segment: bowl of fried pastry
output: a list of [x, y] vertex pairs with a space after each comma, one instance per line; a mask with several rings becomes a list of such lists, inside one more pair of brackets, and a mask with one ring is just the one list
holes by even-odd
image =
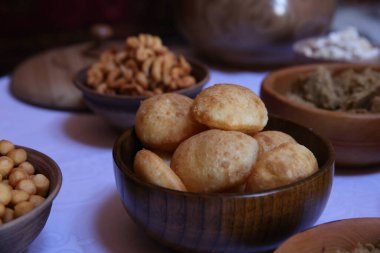
[[172, 51], [164, 45], [160, 37], [148, 34], [141, 34], [126, 38], [123, 48], [118, 50], [111, 48], [101, 53], [97, 61], [90, 66], [86, 67], [78, 72], [75, 76], [73, 81], [77, 88], [82, 92], [85, 103], [91, 110], [100, 116], [114, 128], [122, 131], [134, 125], [135, 114], [142, 100], [160, 94], [173, 92], [191, 97], [195, 97], [202, 89], [209, 79], [209, 71], [207, 67], [195, 60], [186, 59], [183, 55], [179, 55]]
[[367, 166], [373, 166], [380, 163], [380, 133], [378, 129], [380, 122], [380, 69], [379, 65], [363, 64], [331, 63], [329, 64], [315, 64], [291, 67], [272, 72], [262, 81], [261, 97], [265, 103], [269, 112], [297, 122], [313, 129], [328, 138], [332, 143], [336, 152], [336, 161], [338, 166], [355, 168]]
[[364, 217], [362, 218], [355, 218], [339, 220], [321, 224], [310, 229], [304, 231], [293, 236], [284, 242], [274, 253], [291, 253], [295, 252], [300, 253], [318, 253], [322, 252], [329, 253], [375, 253], [380, 252], [380, 218], [376, 217]]
[[330, 193], [334, 169], [334, 152], [330, 143], [324, 138], [307, 128], [293, 122], [273, 116], [268, 116], [267, 109], [261, 99], [249, 89], [237, 84], [216, 84], [203, 90], [193, 99], [174, 93], [163, 94], [146, 99], [141, 104], [136, 114], [135, 126], [123, 132], [116, 141], [113, 148], [114, 170], [117, 189], [124, 206], [132, 220], [152, 238], [173, 249], [185, 252], [260, 252], [274, 249], [283, 241], [295, 233], [313, 225], [324, 209]]

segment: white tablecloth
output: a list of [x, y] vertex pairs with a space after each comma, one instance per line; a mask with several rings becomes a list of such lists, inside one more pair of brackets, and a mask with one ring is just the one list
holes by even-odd
[[[46, 154], [56, 161], [62, 170], [63, 178], [63, 184], [60, 192], [54, 203], [48, 222], [42, 232], [30, 246], [28, 253], [76, 253], [89, 252], [93, 253], [108, 252], [153, 252], [167, 252], [169, 251], [145, 236], [143, 232], [132, 223], [119, 200], [115, 185], [112, 163], [112, 146], [117, 135], [113, 130], [96, 115], [88, 113], [77, 113], [40, 108], [18, 101], [9, 92], [9, 77], [2, 77], [0, 81], [0, 139], [8, 139], [16, 144], [31, 147]], [[360, 217], [380, 216], [380, 168], [374, 169], [339, 170], [335, 176], [331, 195], [327, 205], [317, 224], [345, 218]], [[240, 83], [259, 93], [260, 83], [266, 73], [240, 72], [225, 72], [212, 70], [209, 85], [220, 82]]]

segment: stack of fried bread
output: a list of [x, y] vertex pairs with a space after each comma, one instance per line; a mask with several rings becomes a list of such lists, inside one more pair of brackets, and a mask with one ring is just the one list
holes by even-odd
[[217, 84], [203, 90], [194, 100], [179, 94], [169, 93], [156, 96], [144, 100], [138, 110], [136, 116], [135, 131], [144, 148], [135, 154], [134, 171], [144, 181], [174, 190], [205, 193], [218, 192], [258, 192], [268, 190], [294, 182], [312, 174], [319, 168], [316, 159], [310, 150], [299, 144], [288, 134], [278, 131], [262, 131], [268, 122], [268, 115], [266, 107], [259, 97], [249, 89], [235, 84]]

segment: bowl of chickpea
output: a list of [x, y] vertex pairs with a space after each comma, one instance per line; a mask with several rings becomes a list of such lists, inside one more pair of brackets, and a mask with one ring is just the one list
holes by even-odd
[[84, 100], [88, 108], [106, 120], [112, 126], [117, 129], [122, 131], [134, 125], [135, 114], [142, 100], [155, 95], [172, 92], [178, 93], [193, 98], [201, 91], [209, 79], [209, 71], [206, 66], [196, 61], [188, 59], [181, 55], [176, 54], [163, 45], [159, 37], [147, 34], [139, 34], [141, 35], [128, 37], [126, 40], [124, 49], [118, 52], [114, 49], [110, 49], [103, 52], [95, 63], [79, 71], [75, 76], [73, 81], [77, 88], [82, 92]]
[[0, 252], [23, 252], [38, 235], [42, 230], [49, 216], [53, 201], [59, 192], [62, 182], [62, 177], [60, 169], [56, 163], [49, 157], [42, 153], [30, 148], [15, 145], [11, 142], [7, 140], [0, 140]]

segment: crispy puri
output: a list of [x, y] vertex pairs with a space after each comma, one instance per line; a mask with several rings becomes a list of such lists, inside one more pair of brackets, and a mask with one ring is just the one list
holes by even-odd
[[181, 180], [165, 162], [158, 156], [154, 153], [148, 150], [143, 149], [137, 152], [134, 162], [134, 170], [137, 175], [143, 180], [150, 183], [163, 187], [175, 190], [186, 191], [186, 187], [184, 185]]
[[171, 163], [171, 167], [175, 173], [179, 176], [188, 190], [192, 192], [220, 192], [234, 187], [243, 184], [250, 174], [252, 166], [256, 163], [258, 148], [257, 141], [252, 137], [243, 133], [235, 131], [227, 131], [214, 129], [205, 131], [189, 138], [179, 145], [173, 155]]
[[136, 133], [139, 139], [143, 144], [147, 148], [169, 151], [174, 151], [180, 142], [199, 132], [203, 131], [206, 128], [191, 118], [190, 113], [190, 109], [193, 102], [191, 98], [175, 93], [169, 93], [165, 94], [159, 95], [147, 99], [142, 102], [136, 114], [135, 125]]
[[285, 143], [263, 154], [252, 169], [252, 172], [247, 181], [246, 192], [257, 192], [275, 188], [300, 180], [312, 174], [318, 170], [318, 166], [317, 161], [312, 152], [303, 145], [291, 143]]
[[258, 157], [261, 157], [261, 155], [284, 143], [297, 143], [294, 139], [294, 138], [284, 132], [272, 130], [267, 130], [269, 131], [263, 131], [258, 133], [252, 136], [257, 140], [259, 147], [259, 152]]
[[266, 124], [268, 119], [267, 110], [261, 99], [253, 92], [249, 89], [239, 85], [231, 84], [217, 84], [207, 88], [197, 95], [191, 110], [193, 118], [202, 124], [203, 124], [213, 128], [239, 131], [247, 133], [255, 133], [261, 131]]

